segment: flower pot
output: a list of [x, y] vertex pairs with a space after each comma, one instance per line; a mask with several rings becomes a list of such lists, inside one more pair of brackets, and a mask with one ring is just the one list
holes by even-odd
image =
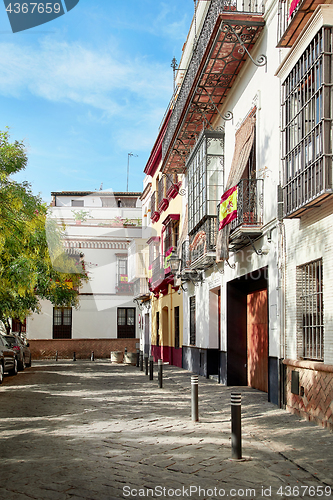
[[123, 363], [126, 364], [132, 365], [136, 365], [136, 362], [137, 354], [132, 352], [128, 352], [124, 354], [124, 356]]
[[123, 352], [121, 351], [111, 351], [111, 362], [114, 363], [121, 363], [123, 359]]

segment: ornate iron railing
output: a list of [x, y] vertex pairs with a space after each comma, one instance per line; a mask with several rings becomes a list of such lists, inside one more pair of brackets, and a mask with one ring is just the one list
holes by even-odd
[[154, 191], [151, 196], [151, 214], [152, 214], [157, 210], [156, 199], [156, 191]]
[[189, 246], [190, 258], [191, 264], [196, 260], [210, 252], [214, 252], [216, 247], [217, 227], [217, 217], [208, 217], [205, 221], [196, 228], [196, 230], [189, 235]]
[[165, 177], [161, 177], [158, 182], [158, 206], [159, 206], [165, 197]]
[[263, 222], [263, 179], [242, 179], [237, 186], [237, 217], [231, 223], [231, 231], [242, 225], [249, 225], [260, 226]]
[[211, 37], [219, 15], [224, 12], [231, 12], [248, 13], [261, 15], [264, 11], [264, 0], [255, 1], [247, 0], [237, 1], [239, 0], [211, 0], [203, 26], [193, 51], [193, 54], [177, 99], [174, 106], [162, 144], [162, 158], [164, 159], [170, 146], [173, 137], [183, 111], [189, 94], [192, 88], [194, 80], [197, 74], [209, 41]]

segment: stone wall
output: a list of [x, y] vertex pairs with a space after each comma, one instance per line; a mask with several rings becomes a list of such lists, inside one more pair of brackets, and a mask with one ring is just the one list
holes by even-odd
[[139, 343], [139, 339], [60, 339], [52, 340], [29, 340], [30, 349], [32, 354], [32, 359], [54, 359], [58, 350], [58, 359], [72, 359], [75, 351], [77, 359], [90, 359], [91, 353], [93, 350], [95, 358], [110, 358], [110, 351], [124, 351], [126, 346], [128, 352], [136, 352], [136, 343]]
[[[328, 428], [333, 432], [333, 366], [322, 363], [309, 361], [303, 361], [285, 360], [284, 363], [287, 368], [287, 410], [302, 417]], [[292, 371], [298, 372], [299, 380], [299, 394], [293, 394], [291, 391]]]

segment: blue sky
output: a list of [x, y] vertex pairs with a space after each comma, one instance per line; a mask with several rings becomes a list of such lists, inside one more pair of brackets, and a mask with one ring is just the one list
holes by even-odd
[[30, 182], [35, 193], [40, 193], [45, 201], [50, 201], [50, 192], [66, 190], [96, 190], [103, 182], [103, 189], [126, 191], [128, 152], [139, 155], [130, 159], [129, 191], [142, 190], [143, 171], [156, 137], [160, 123], [172, 93], [173, 72], [170, 66], [173, 56], [179, 61], [193, 15], [194, 0], [80, 0], [77, 6], [64, 15], [44, 25], [18, 33], [12, 33], [3, 2], [0, 0], [0, 129], [10, 126], [11, 139], [23, 139], [27, 147], [29, 163], [25, 171], [17, 175], [16, 179]]

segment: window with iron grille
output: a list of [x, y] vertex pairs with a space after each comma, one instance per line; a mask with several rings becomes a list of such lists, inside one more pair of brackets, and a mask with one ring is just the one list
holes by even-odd
[[320, 259], [298, 267], [297, 269], [298, 307], [298, 340], [299, 354], [301, 358], [323, 361], [324, 353], [324, 336], [323, 293], [323, 271], [322, 260]]
[[332, 81], [332, 41], [333, 29], [324, 27], [315, 36], [298, 61], [282, 85], [283, 127], [284, 192], [285, 214], [289, 215], [320, 196], [332, 190], [332, 143], [331, 139], [332, 117], [331, 103], [332, 95], [331, 89]]
[[193, 296], [189, 298], [190, 310], [190, 345], [194, 345], [195, 347], [196, 341], [196, 303], [195, 296]]
[[53, 339], [70, 339], [72, 336], [72, 307], [54, 307], [53, 312]]
[[189, 158], [186, 165], [188, 181], [188, 211], [189, 217], [188, 224], [189, 234], [208, 216], [217, 216], [217, 205], [223, 189], [224, 157], [224, 132], [206, 131], [200, 137]]
[[176, 306], [174, 309], [174, 314], [175, 330], [174, 328], [175, 334], [175, 348], [178, 349], [179, 347], [179, 337], [180, 327], [179, 310], [179, 306]]

